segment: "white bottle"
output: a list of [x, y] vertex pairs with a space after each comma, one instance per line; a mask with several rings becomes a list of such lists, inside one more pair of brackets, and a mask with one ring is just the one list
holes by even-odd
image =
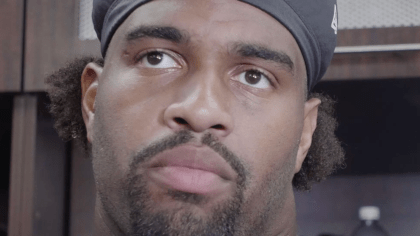
[[378, 222], [380, 218], [380, 211], [378, 207], [374, 206], [364, 206], [359, 209], [359, 218], [361, 221], [358, 227], [353, 231], [352, 236], [389, 236], [389, 234], [382, 228]]

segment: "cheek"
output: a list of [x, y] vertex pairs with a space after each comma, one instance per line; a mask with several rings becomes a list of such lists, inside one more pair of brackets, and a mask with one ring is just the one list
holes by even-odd
[[157, 95], [152, 86], [144, 86], [144, 84], [135, 83], [126, 78], [125, 83], [109, 81], [99, 88], [97, 96], [97, 110], [95, 114], [95, 120], [96, 134], [102, 136], [99, 142], [94, 142], [102, 146], [107, 145], [104, 148], [111, 152], [115, 160], [109, 160], [115, 162], [114, 166], [123, 172], [127, 172], [132, 154], [148, 144], [160, 135], [158, 132], [162, 132], [162, 116], [167, 97]]
[[171, 101], [171, 93], [163, 91], [161, 85], [152, 79], [146, 79], [137, 75], [134, 70], [123, 73], [120, 73], [120, 79], [115, 75], [110, 75], [99, 92], [98, 95], [104, 111], [103, 118], [105, 126], [112, 134], [112, 138], [116, 145], [123, 150], [135, 151], [139, 149], [138, 145], [153, 138], [161, 126], [162, 128], [164, 107]]
[[269, 172], [275, 168], [280, 169], [284, 166], [288, 166], [295, 161], [297, 148], [301, 134], [303, 118], [302, 113], [303, 107], [299, 107], [298, 102], [280, 102], [271, 106], [264, 106], [259, 110], [254, 110], [250, 113], [248, 109], [237, 110], [238, 114], [235, 124], [235, 130], [232, 139], [236, 140], [234, 144], [239, 151], [238, 155], [244, 158], [244, 162], [248, 164], [252, 169], [253, 182], [257, 185], [263, 181], [267, 176]]
[[247, 189], [244, 193], [245, 209], [250, 216], [263, 214], [272, 218], [278, 215], [293, 190], [292, 185], [292, 181], [294, 173], [294, 165], [302, 127], [302, 116], [297, 104], [290, 104], [290, 106], [284, 106], [278, 105], [270, 109], [265, 109], [258, 112], [250, 113], [244, 112], [235, 127], [235, 135], [238, 154], [248, 166], [250, 173]]

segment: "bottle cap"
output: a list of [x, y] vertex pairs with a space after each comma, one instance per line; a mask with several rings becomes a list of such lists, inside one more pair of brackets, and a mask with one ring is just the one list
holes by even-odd
[[379, 220], [380, 218], [380, 211], [378, 207], [374, 206], [364, 206], [359, 209], [359, 219], [362, 220]]

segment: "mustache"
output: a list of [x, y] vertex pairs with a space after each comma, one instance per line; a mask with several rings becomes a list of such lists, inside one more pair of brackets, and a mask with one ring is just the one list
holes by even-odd
[[[156, 141], [144, 148], [140, 151], [135, 154], [133, 160], [130, 164], [130, 170], [134, 171], [140, 164], [148, 161], [158, 154], [164, 151], [169, 150], [176, 147], [187, 143], [196, 138], [190, 130], [183, 130], [176, 133]], [[249, 176], [248, 172], [244, 165], [241, 161], [238, 156], [228, 149], [225, 145], [218, 141], [216, 137], [210, 133], [207, 133], [202, 136], [201, 140], [200, 140], [202, 144], [207, 146], [220, 155], [232, 168], [238, 175], [237, 183], [241, 187], [245, 187], [246, 181], [246, 177]]]

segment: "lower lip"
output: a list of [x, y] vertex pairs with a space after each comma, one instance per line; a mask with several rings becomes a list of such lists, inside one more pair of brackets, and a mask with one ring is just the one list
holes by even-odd
[[222, 190], [227, 187], [228, 181], [223, 179], [215, 173], [198, 169], [194, 169], [185, 167], [175, 166], [167, 166], [161, 167], [151, 168], [148, 172], [149, 177], [151, 178], [159, 184], [164, 186], [164, 187], [180, 191], [185, 192], [200, 194], [208, 194], [218, 192]]

